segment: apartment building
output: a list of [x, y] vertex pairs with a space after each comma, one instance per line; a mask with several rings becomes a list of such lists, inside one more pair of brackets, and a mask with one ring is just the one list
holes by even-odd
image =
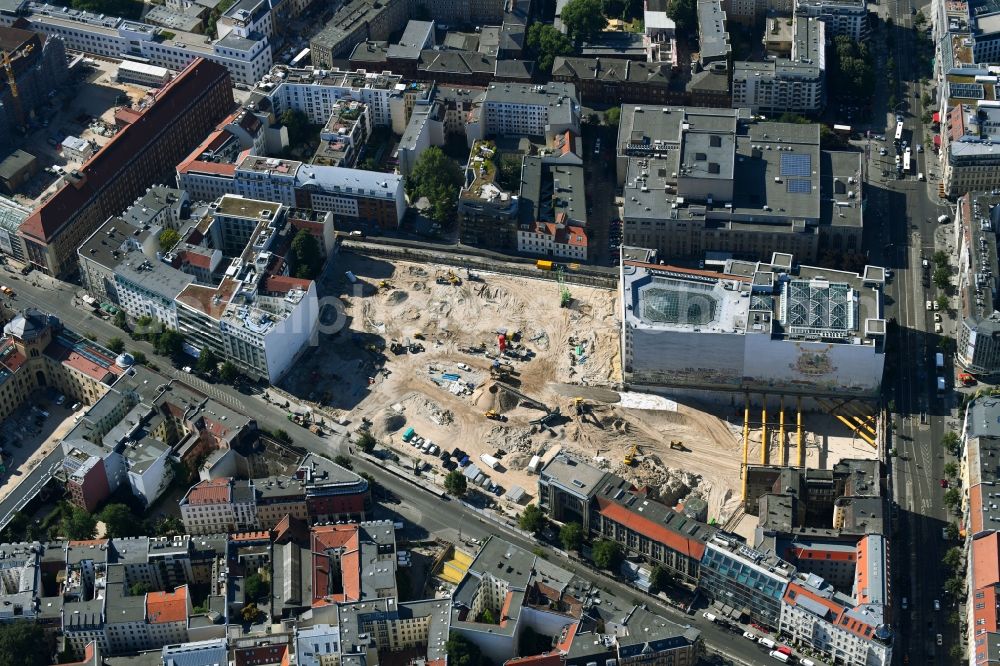
[[368, 106], [364, 103], [352, 100], [343, 100], [337, 104], [320, 133], [320, 143], [310, 162], [317, 165], [350, 168], [354, 167], [356, 162], [372, 132], [372, 123]]
[[[228, 70], [232, 80], [247, 85], [255, 84], [272, 66], [271, 46], [267, 35], [259, 32], [242, 32], [232, 29], [215, 41], [203, 35], [175, 28], [170, 31], [163, 30], [158, 26], [107, 15], [40, 3], [28, 3], [22, 17], [35, 30], [61, 39], [67, 48], [115, 59], [126, 57], [138, 58], [150, 65], [176, 71], [184, 70], [196, 59], [209, 60]], [[9, 25], [15, 20], [13, 15], [0, 15], [0, 25]], [[243, 3], [235, 3], [226, 13], [231, 14], [243, 11]]]
[[[677, 624], [602, 589], [598, 603], [591, 584], [564, 569], [497, 537], [491, 537], [482, 546], [452, 595], [450, 630], [480, 647], [484, 657], [496, 663], [532, 663], [530, 659], [508, 661], [518, 650], [518, 638], [527, 630], [554, 637], [555, 646], [546, 663], [577, 663], [586, 659], [600, 663], [613, 661], [625, 664], [652, 663], [692, 666], [697, 662], [700, 648], [700, 631]], [[500, 617], [499, 624], [489, 620]]]
[[557, 56], [554, 60], [551, 75], [553, 81], [574, 84], [582, 103], [682, 104], [688, 100], [684, 90], [678, 90], [675, 84], [675, 76], [669, 63], [639, 62], [614, 58], [591, 58], [567, 56]]
[[176, 168], [176, 179], [178, 188], [186, 192], [196, 201], [213, 201], [228, 193], [234, 193], [233, 186], [237, 163], [246, 150], [257, 155], [265, 152], [265, 125], [258, 116], [245, 109], [239, 109], [221, 122]]
[[1000, 159], [993, 149], [994, 138], [1000, 140], [1000, 102], [982, 99], [974, 102], [956, 104], [947, 111], [946, 122], [941, 133], [944, 153], [943, 192], [947, 197], [957, 197], [970, 192], [995, 189], [1000, 182], [997, 176]]
[[181, 519], [187, 532], [191, 534], [211, 534], [250, 531], [257, 527], [256, 500], [253, 482], [230, 478], [221, 478], [201, 482], [191, 487], [180, 501]]
[[726, 23], [727, 19], [722, 0], [698, 0], [697, 7], [699, 42], [700, 47], [699, 56], [699, 64], [703, 67], [707, 67], [714, 63], [721, 63], [728, 66], [732, 57], [732, 49], [729, 39], [728, 29]]
[[795, 15], [819, 19], [824, 25], [826, 36], [831, 39], [838, 36], [844, 35], [856, 41], [866, 40], [869, 35], [869, 27], [868, 10], [865, 2], [858, 0], [795, 0]]
[[763, 62], [739, 61], [734, 64], [732, 83], [732, 108], [749, 108], [753, 113], [770, 115], [788, 112], [811, 114], [824, 109], [826, 99], [825, 77], [826, 73], [825, 53], [826, 25], [823, 20], [798, 14], [794, 17], [792, 49], [790, 58], [780, 58]]
[[962, 302], [962, 318], [957, 337], [955, 360], [962, 369], [971, 374], [991, 375], [1000, 372], [1000, 313], [997, 308], [998, 284], [999, 276], [997, 232], [1000, 227], [1000, 198], [990, 192], [970, 192], [959, 198], [954, 223], [959, 238], [958, 257], [958, 293]]
[[548, 138], [567, 131], [580, 132], [580, 103], [573, 84], [559, 82], [553, 82], [543, 85], [517, 83], [494, 83], [487, 86], [481, 109], [483, 136], [535, 136]]
[[975, 63], [991, 63], [1000, 60], [1000, 16], [1000, 4], [993, 0], [974, 0], [968, 3], [968, 30], [972, 38], [973, 58]]
[[156, 183], [199, 142], [231, 108], [232, 92], [228, 71], [214, 63], [199, 58], [161, 90], [155, 101], [140, 113], [138, 120], [122, 130], [78, 171], [65, 175], [66, 183], [22, 224], [18, 232], [24, 241], [27, 257], [36, 268], [55, 276], [64, 276], [77, 268], [77, 250], [99, 225], [126, 208], [151, 185]]

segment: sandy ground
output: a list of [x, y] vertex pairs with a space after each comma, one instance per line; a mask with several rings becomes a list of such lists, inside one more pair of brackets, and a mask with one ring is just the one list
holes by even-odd
[[[374, 435], [406, 458], [430, 464], [435, 475], [447, 473], [438, 459], [400, 441], [407, 426], [447, 451], [460, 448], [504, 489], [519, 486], [527, 491], [529, 502], [536, 491], [536, 479], [525, 469], [534, 454], [550, 457], [563, 450], [627, 478], [670, 505], [695, 495], [708, 501], [708, 517], [723, 522], [735, 512], [740, 501], [743, 411], [633, 394], [622, 396], [613, 388], [620, 375], [616, 292], [572, 285], [573, 307], [558, 308], [558, 286], [550, 282], [488, 274], [473, 282], [460, 270], [461, 285], [437, 282], [449, 273], [446, 267], [400, 262], [394, 264], [345, 254], [343, 270], [349, 270], [361, 280], [344, 299], [349, 326], [298, 364], [282, 387], [355, 422], [371, 418]], [[809, 465], [828, 465], [841, 458], [866, 453], [850, 447], [850, 432], [828, 416], [811, 414], [804, 418]], [[520, 332], [518, 347], [525, 359], [499, 358], [513, 370], [501, 386], [490, 378], [490, 368], [497, 355], [497, 331]], [[787, 461], [794, 463], [794, 412], [787, 413]], [[423, 352], [395, 354], [388, 348], [392, 341], [422, 344]], [[760, 462], [760, 427], [751, 430], [750, 462]], [[561, 411], [544, 429], [536, 422], [546, 413], [540, 406]], [[479, 460], [483, 453], [500, 459], [498, 470], [488, 470]], [[622, 461], [633, 446], [638, 446], [632, 467]], [[778, 461], [777, 435], [773, 432], [771, 462]], [[484, 417], [489, 409], [503, 414], [504, 422]], [[582, 414], [577, 412], [575, 397], [584, 397]], [[444, 373], [458, 377], [458, 382], [443, 378]], [[681, 442], [681, 449], [670, 448], [671, 441]]]

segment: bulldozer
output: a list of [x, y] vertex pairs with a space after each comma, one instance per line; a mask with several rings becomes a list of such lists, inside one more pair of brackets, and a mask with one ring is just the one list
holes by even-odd
[[488, 419], [494, 420], [502, 422], [507, 422], [507, 417], [496, 410], [490, 409], [484, 413], [484, 417]]
[[676, 450], [684, 452], [688, 452], [689, 450], [683, 443], [682, 441], [678, 440], [677, 441], [671, 440], [669, 443], [669, 449]]

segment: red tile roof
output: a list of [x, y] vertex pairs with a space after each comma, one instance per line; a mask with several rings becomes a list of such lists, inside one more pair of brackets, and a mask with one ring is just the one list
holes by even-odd
[[261, 288], [262, 291], [270, 293], [279, 293], [284, 294], [296, 288], [304, 290], [308, 290], [312, 282], [311, 280], [278, 275], [268, 275], [265, 279]]
[[[313, 527], [311, 531], [311, 544], [313, 579], [313, 595], [312, 606], [317, 607], [336, 602], [355, 601], [361, 599], [360, 584], [360, 534], [358, 525], [347, 524]], [[340, 559], [340, 575], [343, 593], [326, 595], [332, 572], [328, 570], [331, 562], [325, 551], [341, 547], [344, 551]]]
[[186, 498], [189, 505], [204, 505], [225, 503], [230, 501], [231, 495], [230, 478], [220, 478], [218, 479], [201, 481], [189, 490]]
[[174, 592], [149, 592], [146, 596], [146, 610], [148, 622], [152, 624], [160, 624], [174, 622], [187, 622], [187, 585], [176, 588]]
[[602, 498], [597, 498], [600, 505], [600, 513], [611, 520], [651, 539], [663, 543], [668, 547], [688, 557], [700, 560], [704, 553], [705, 545], [699, 541], [687, 538], [645, 517], [631, 511], [626, 507]]
[[[65, 366], [78, 371], [97, 381], [109, 381], [115, 375], [119, 374], [123, 371], [114, 363], [114, 359], [105, 359], [108, 365], [102, 365], [57, 342], [51, 342], [44, 353], [54, 360], [61, 363]], [[97, 353], [92, 349], [88, 349], [88, 354]]]
[[979, 589], [996, 584], [1000, 581], [1000, 533], [993, 532], [988, 535], [974, 540], [972, 547], [973, 589]]
[[[143, 111], [138, 119], [117, 134], [80, 168], [82, 179], [76, 184], [65, 184], [46, 202], [24, 221], [20, 229], [22, 234], [38, 240], [48, 241], [57, 235], [70, 220], [106, 187], [119, 176], [123, 167], [129, 160], [156, 140], [163, 127], [175, 122], [179, 113], [207, 88], [222, 77], [229, 79], [228, 69], [218, 64], [201, 58], [197, 58], [164, 88], [153, 104]], [[138, 181], [135, 185], [137, 195], [146, 185]]]
[[207, 270], [211, 268], [211, 256], [202, 253], [186, 251], [178, 252], [178, 259], [182, 265], [186, 264]]
[[552, 652], [547, 654], [516, 658], [510, 659], [504, 662], [504, 666], [560, 666], [563, 660], [563, 655], [558, 652]]

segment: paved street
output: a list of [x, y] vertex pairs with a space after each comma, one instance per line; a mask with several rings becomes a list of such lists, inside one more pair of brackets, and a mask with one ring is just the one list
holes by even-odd
[[[94, 334], [102, 344], [112, 337], [125, 338], [127, 350], [140, 350], [159, 367], [161, 373], [189, 383], [216, 399], [234, 405], [255, 417], [260, 427], [268, 429], [282, 428], [289, 432], [297, 446], [331, 457], [349, 451], [346, 434], [340, 427], [331, 435], [319, 437], [303, 429], [290, 426], [283, 409], [264, 401], [261, 397], [244, 395], [229, 385], [207, 383], [187, 373], [174, 369], [170, 363], [157, 355], [149, 343], [131, 340], [111, 323], [73, 306], [73, 295], [80, 287], [33, 275], [12, 281], [10, 273], [0, 274], [0, 283], [10, 284], [17, 293], [12, 305], [16, 308], [34, 307], [56, 315], [68, 326], [81, 334]], [[364, 459], [354, 457], [356, 471], [371, 474], [378, 484], [403, 501], [385, 508], [418, 525], [428, 532], [457, 539], [459, 535], [456, 525], [461, 525], [462, 537], [484, 538], [490, 534], [498, 534], [529, 550], [543, 546], [538, 541], [526, 538], [519, 532], [485, 518], [475, 510], [453, 500], [444, 500]], [[766, 660], [766, 652], [757, 645], [706, 620], [699, 615], [688, 615], [651, 597], [576, 563], [565, 560], [556, 552], [550, 550], [550, 557], [589, 580], [624, 597], [649, 606], [676, 622], [695, 626], [702, 632], [709, 651], [724, 654], [732, 663], [752, 666]], [[8, 503], [16, 501], [16, 496], [0, 503], [0, 518], [8, 511]], [[36, 472], [45, 467], [46, 461], [25, 482], [24, 489], [29, 488]]]

